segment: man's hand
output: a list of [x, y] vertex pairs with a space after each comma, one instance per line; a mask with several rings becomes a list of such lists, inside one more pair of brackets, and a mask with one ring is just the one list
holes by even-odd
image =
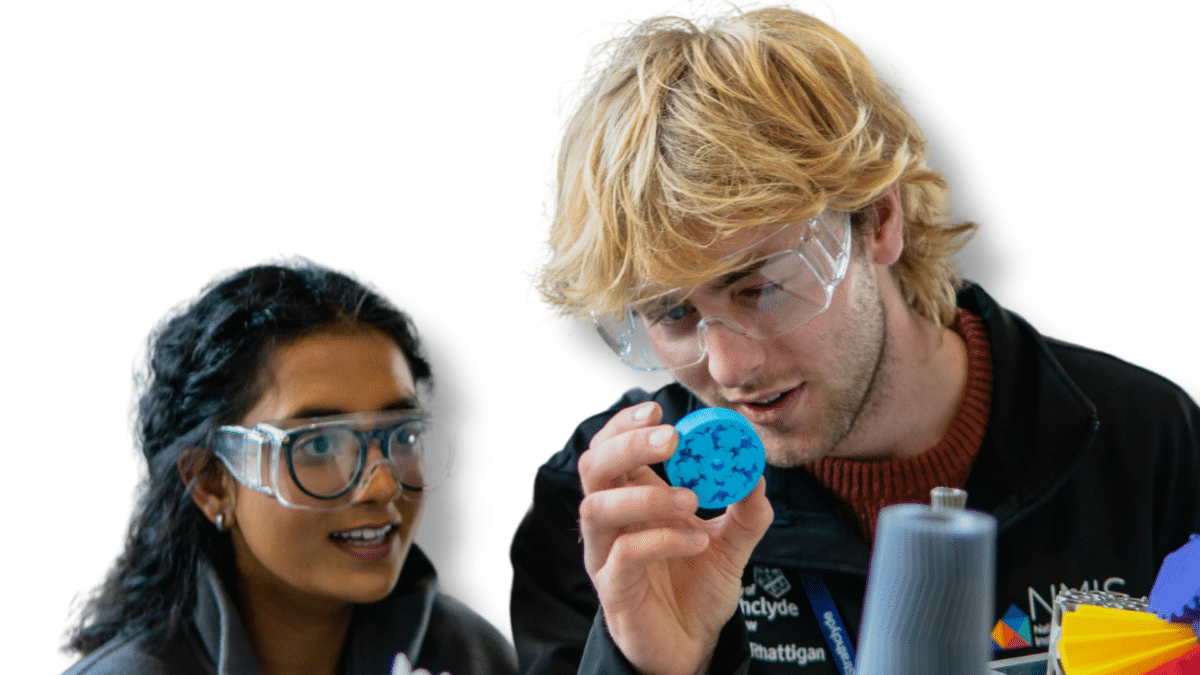
[[580, 507], [585, 566], [599, 595], [609, 633], [628, 660], [642, 673], [691, 675], [703, 671], [710, 660], [721, 629], [735, 612], [741, 591], [742, 571], [753, 549], [774, 518], [762, 479], [747, 498], [730, 506], [722, 516], [706, 521], [695, 515], [698, 503], [695, 492], [667, 484], [647, 465], [664, 461], [672, 455], [679, 436], [670, 425], [658, 425], [662, 410], [653, 402], [625, 409], [612, 418], [594, 437], [588, 450], [579, 459], [579, 471], [585, 496]]

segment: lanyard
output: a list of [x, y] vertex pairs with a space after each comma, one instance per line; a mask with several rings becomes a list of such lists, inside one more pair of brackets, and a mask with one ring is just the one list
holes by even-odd
[[801, 575], [800, 580], [814, 612], [841, 675], [855, 675], [855, 651], [826, 584], [820, 576], [812, 575]]

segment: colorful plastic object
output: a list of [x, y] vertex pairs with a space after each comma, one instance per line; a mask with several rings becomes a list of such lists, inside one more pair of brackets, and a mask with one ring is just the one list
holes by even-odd
[[1067, 675], [1141, 675], [1179, 658], [1200, 644], [1190, 625], [1165, 621], [1150, 613], [1090, 605], [1081, 605], [1076, 611], [1065, 614], [1057, 649], [1063, 672]]
[[1186, 545], [1166, 556], [1148, 598], [1135, 599], [1094, 591], [1064, 591], [1056, 598], [1051, 650], [1051, 672], [1067, 675], [1200, 675], [1200, 538], [1193, 534]]
[[686, 415], [675, 426], [680, 438], [675, 453], [665, 464], [667, 476], [672, 485], [689, 488], [698, 495], [700, 508], [719, 509], [741, 500], [753, 490], [765, 468], [765, 452], [762, 442], [748, 421], [735, 411], [722, 408], [704, 408]]
[[1145, 675], [1200, 675], [1200, 644], [1179, 656], [1147, 672]]
[[1162, 619], [1175, 622], [1190, 623], [1200, 621], [1200, 535], [1193, 534], [1185, 545], [1166, 556], [1161, 566], [1149, 596], [1149, 609], [1155, 613]]

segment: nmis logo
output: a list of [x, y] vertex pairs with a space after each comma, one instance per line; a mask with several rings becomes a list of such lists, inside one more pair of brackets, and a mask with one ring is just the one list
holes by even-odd
[[1033, 646], [1030, 617], [1012, 604], [1009, 609], [997, 623], [991, 634], [993, 651], [1017, 649]]

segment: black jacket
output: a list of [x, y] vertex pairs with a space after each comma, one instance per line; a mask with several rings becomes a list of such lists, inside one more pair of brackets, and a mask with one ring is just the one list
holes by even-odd
[[[435, 569], [415, 544], [410, 550], [395, 590], [380, 602], [356, 606], [339, 670], [346, 675], [390, 675], [395, 656], [402, 651], [412, 662], [412, 669], [425, 668], [433, 675], [447, 672], [453, 675], [505, 675], [516, 672], [515, 659], [508, 641], [488, 622], [461, 603], [438, 592]], [[253, 649], [239, 614], [215, 571], [202, 564], [195, 609], [187, 626], [164, 644], [150, 644], [142, 633], [116, 637], [66, 671], [65, 675], [255, 675], [260, 672]]]
[[[987, 432], [966, 486], [969, 508], [989, 512], [998, 519], [995, 658], [1014, 657], [1046, 650], [1053, 598], [1061, 588], [1101, 588], [1140, 596], [1148, 594], [1162, 559], [1200, 528], [1200, 411], [1184, 391], [1159, 376], [1104, 354], [1043, 337], [1021, 318], [1001, 308], [978, 286], [968, 285], [959, 293], [958, 304], [984, 319], [994, 355], [993, 406]], [[766, 468], [767, 494], [777, 516], [745, 567], [741, 607], [723, 633], [712, 672], [793, 673], [838, 673], [831, 653], [798, 576], [819, 575], [825, 581], [853, 642], [857, 642], [870, 550], [839, 513], [837, 499], [804, 469]], [[575, 462], [591, 438], [616, 411], [651, 398], [662, 405], [666, 424], [703, 405], [676, 383], [652, 393], [632, 389], [607, 411], [583, 421], [565, 448], [541, 467], [535, 480], [533, 504], [517, 531], [511, 552], [514, 569], [512, 624], [522, 672], [541, 674], [579, 672], [623, 672], [629, 668], [605, 632], [595, 593], [582, 565], [577, 509], [582, 495]]]

